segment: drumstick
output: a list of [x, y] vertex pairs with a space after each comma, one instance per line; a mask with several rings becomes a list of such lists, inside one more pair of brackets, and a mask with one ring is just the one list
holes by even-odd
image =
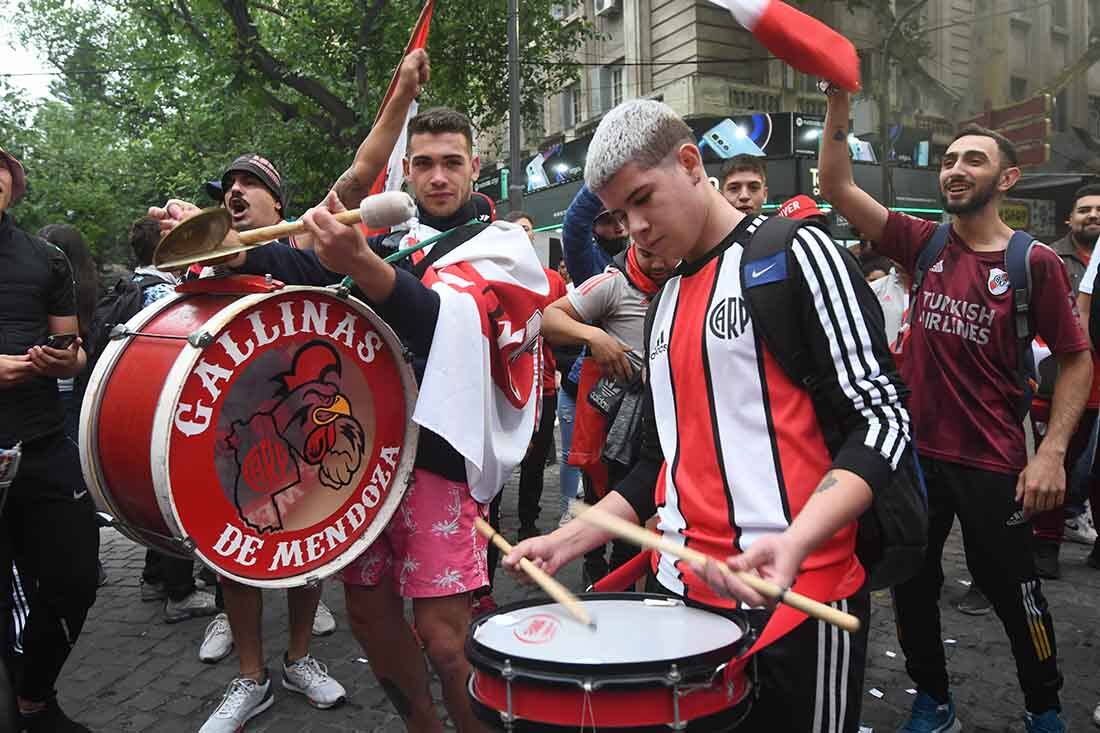
[[762, 595], [786, 604], [812, 617], [826, 622], [852, 633], [858, 631], [861, 621], [856, 617], [787, 589], [782, 589], [773, 583], [750, 573], [732, 570], [725, 563], [691, 548], [673, 543], [642, 527], [579, 501], [573, 501], [571, 510], [575, 516], [613, 534], [618, 538], [703, 566], [709, 561], [714, 561], [722, 572], [740, 580]]
[[[560, 604], [579, 622], [595, 631], [596, 625], [576, 596], [563, 585], [526, 558], [521, 558], [519, 565], [548, 595]], [[475, 525], [480, 532], [491, 541], [505, 554], [510, 554], [514, 547], [487, 522], [480, 518], [475, 518]]]
[[[416, 212], [415, 204], [408, 195], [402, 192], [386, 192], [365, 198], [357, 209], [340, 212], [333, 215], [338, 222], [349, 225], [361, 222], [376, 228], [386, 228], [400, 224], [415, 216]], [[299, 234], [307, 230], [304, 221], [298, 220], [240, 232], [237, 237], [241, 245], [250, 245], [278, 239], [287, 235]]]

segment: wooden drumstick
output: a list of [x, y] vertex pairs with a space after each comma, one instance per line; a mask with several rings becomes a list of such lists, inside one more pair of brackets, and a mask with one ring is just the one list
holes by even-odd
[[771, 582], [750, 573], [732, 570], [723, 562], [693, 549], [673, 543], [642, 527], [579, 501], [573, 501], [571, 510], [574, 515], [585, 521], [609, 532], [621, 539], [703, 566], [710, 561], [714, 561], [722, 572], [738, 579], [762, 595], [790, 606], [812, 617], [829, 623], [843, 630], [855, 633], [860, 627], [860, 620], [854, 616], [790, 590], [785, 590]]
[[[595, 630], [596, 625], [577, 597], [558, 581], [532, 563], [528, 558], [521, 558], [519, 565], [528, 575], [537, 584], [552, 598], [564, 607], [578, 622]], [[491, 541], [505, 554], [510, 554], [513, 549], [512, 545], [503, 537], [487, 522], [480, 518], [475, 518], [475, 525], [480, 532]]]

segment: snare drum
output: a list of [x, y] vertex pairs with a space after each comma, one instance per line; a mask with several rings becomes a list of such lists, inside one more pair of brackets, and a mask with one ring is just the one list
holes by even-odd
[[415, 455], [417, 430], [411, 419], [417, 393], [414, 376], [396, 336], [367, 306], [335, 289], [288, 287], [259, 278], [243, 276], [192, 281], [139, 313], [116, 332], [93, 370], [82, 409], [80, 429], [82, 465], [87, 484], [100, 507], [115, 517], [120, 532], [159, 551], [196, 556], [221, 575], [251, 586], [278, 588], [301, 586], [331, 576], [360, 555], [383, 529], [402, 499]]
[[527, 601], [502, 607], [472, 623], [465, 650], [473, 668], [468, 688], [475, 711], [484, 722], [508, 731], [596, 730], [631, 731], [691, 730], [706, 733], [731, 730], [746, 716], [751, 705], [750, 681], [738, 656], [750, 646], [753, 637], [745, 620], [685, 605], [682, 601], [652, 594], [602, 593], [579, 596], [599, 627], [594, 630], [578, 624], [557, 604], [544, 601]]

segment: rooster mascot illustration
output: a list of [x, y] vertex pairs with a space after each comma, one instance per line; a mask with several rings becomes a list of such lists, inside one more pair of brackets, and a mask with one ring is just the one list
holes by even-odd
[[333, 347], [321, 340], [303, 345], [294, 356], [289, 370], [274, 377], [278, 402], [270, 411], [256, 413], [248, 421], [235, 421], [226, 442], [235, 453], [239, 470], [235, 487], [235, 501], [243, 521], [260, 532], [282, 530], [282, 521], [276, 497], [301, 482], [301, 463], [318, 467], [317, 475], [322, 485], [337, 491], [349, 485], [361, 465], [365, 447], [365, 432], [353, 414], [348, 400], [340, 391], [341, 361]]

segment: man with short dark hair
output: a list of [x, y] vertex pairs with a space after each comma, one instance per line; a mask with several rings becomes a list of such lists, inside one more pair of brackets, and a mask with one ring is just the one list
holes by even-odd
[[[905, 348], [902, 372], [913, 393], [910, 403], [928, 496], [929, 538], [925, 567], [912, 579], [893, 589], [899, 637], [918, 691], [905, 732], [957, 731], [960, 726], [950, 694], [938, 603], [943, 583], [941, 552], [957, 514], [962, 527], [968, 566], [975, 582], [992, 603], [1009, 636], [1025, 701], [1025, 724], [1030, 732], [1063, 731], [1058, 691], [1062, 683], [1057, 663], [1053, 623], [1036, 573], [1032, 544], [1031, 515], [1061, 505], [1065, 488], [1064, 457], [1086, 401], [1093, 368], [1062, 263], [1050, 248], [1037, 243], [1029, 249], [1030, 321], [1056, 357], [1059, 369], [1046, 436], [1029, 461], [1018, 404], [1024, 396], [1018, 370], [1018, 345], [1012, 287], [1006, 271], [1005, 254], [1014, 231], [1000, 219], [998, 205], [1020, 176], [1014, 145], [998, 133], [970, 126], [957, 135], [944, 154], [938, 178], [945, 209], [953, 217], [946, 245], [911, 301], [910, 329]], [[854, 183], [847, 142], [850, 105], [848, 93], [831, 89], [820, 155], [821, 194], [887, 257], [914, 273], [920, 254], [936, 232], [937, 224], [890, 211]]]
[[[75, 377], [87, 364], [79, 336], [63, 349], [46, 345], [49, 336], [78, 334], [75, 288], [71, 266], [60, 249], [19, 229], [7, 209], [26, 192], [26, 177], [20, 161], [0, 148], [0, 334], [0, 448], [22, 447], [22, 459], [12, 484], [0, 493], [0, 619], [4, 631], [1, 654], [13, 675], [22, 727], [30, 733], [89, 733], [87, 728], [69, 719], [57, 704], [55, 684], [96, 597], [99, 536], [93, 509], [82, 480], [77, 445], [64, 434], [64, 417], [56, 380]], [[22, 664], [15, 670], [10, 657], [12, 637], [11, 592], [13, 560], [18, 569], [30, 613], [22, 636]]]
[[[1066, 505], [1036, 515], [1034, 523], [1036, 542], [1036, 565], [1040, 577], [1056, 579], [1060, 577], [1060, 546], [1065, 538], [1082, 544], [1095, 545], [1098, 538], [1091, 518], [1083, 505], [1091, 494], [1093, 511], [1100, 511], [1097, 506], [1100, 495], [1100, 481], [1083, 472], [1076, 471], [1080, 457], [1088, 448], [1100, 405], [1100, 363], [1093, 351], [1093, 381], [1084, 413], [1070, 441], [1065, 462], [1068, 486]], [[1074, 202], [1068, 217], [1069, 230], [1064, 237], [1050, 244], [1065, 266], [1074, 295], [1091, 300], [1092, 282], [1086, 282], [1086, 276], [1100, 231], [1100, 185], [1081, 186], [1074, 194]], [[1040, 438], [1045, 431], [1050, 404], [1050, 384], [1044, 377], [1040, 383], [1031, 414], [1034, 433]], [[1040, 363], [1040, 377], [1048, 376], [1044, 363]], [[1084, 318], [1088, 308], [1080, 312]]]
[[743, 213], [750, 216], [759, 214], [767, 200], [768, 194], [765, 158], [746, 154], [738, 154], [729, 159], [722, 168], [720, 191], [725, 199]]

